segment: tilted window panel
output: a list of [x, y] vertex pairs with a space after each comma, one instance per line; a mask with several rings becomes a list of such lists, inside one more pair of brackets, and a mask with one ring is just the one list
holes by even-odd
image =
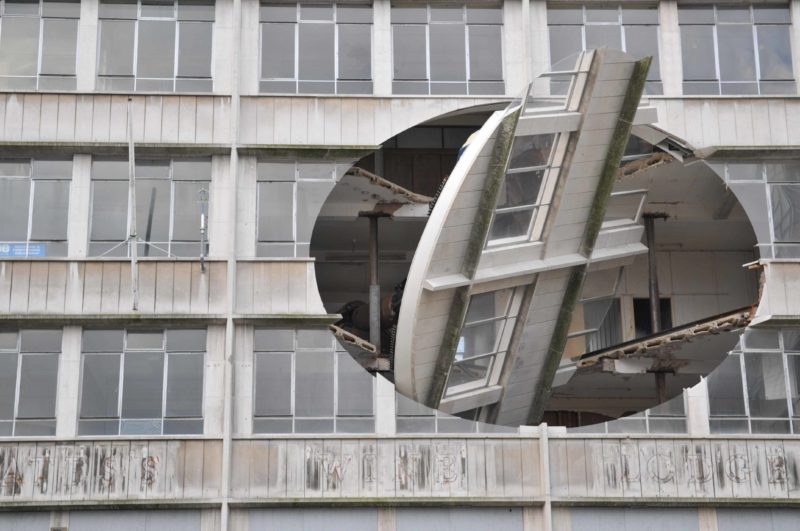
[[107, 91], [194, 92], [211, 92], [213, 88], [212, 64], [213, 56], [213, 29], [215, 17], [215, 7], [213, 2], [202, 0], [173, 1], [160, 3], [136, 2], [101, 2], [99, 9], [99, 34], [97, 68], [97, 89]]
[[340, 94], [371, 94], [373, 89], [371, 68], [372, 30], [373, 14], [371, 5], [351, 4], [279, 4], [263, 3], [260, 10], [261, 34], [260, 93]]

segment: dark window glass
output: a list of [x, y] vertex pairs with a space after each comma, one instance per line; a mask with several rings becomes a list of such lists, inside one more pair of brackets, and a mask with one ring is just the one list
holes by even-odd
[[204, 354], [169, 354], [168, 363], [166, 409], [166, 417], [202, 417], [203, 392]]
[[286, 416], [291, 415], [291, 388], [292, 376], [291, 369], [292, 353], [275, 353], [256, 353], [255, 388], [255, 394], [254, 415], [259, 416]]
[[622, 50], [622, 44], [621, 27], [616, 25], [588, 25], [585, 27], [586, 35], [586, 45], [587, 49], [606, 47], [618, 50]]
[[501, 26], [468, 26], [470, 49], [470, 80], [480, 81], [503, 80], [502, 56]]
[[143, 419], [162, 418], [162, 398], [164, 374], [164, 354], [160, 352], [137, 352], [133, 353], [126, 353], [124, 366], [123, 381], [122, 418]]
[[35, 189], [32, 219], [31, 240], [67, 240], [67, 221], [69, 197], [69, 181], [53, 181], [39, 180], [35, 182]]
[[40, 18], [36, 17], [11, 17], [5, 16], [0, 21], [0, 75], [25, 76], [36, 76], [38, 59]]
[[774, 237], [776, 241], [783, 242], [800, 242], [800, 185], [789, 184], [785, 185], [770, 185]]
[[137, 77], [146, 78], [172, 78], [174, 74], [175, 34], [175, 23], [171, 21], [139, 20], [138, 39], [137, 68]]
[[59, 356], [55, 354], [50, 355], [21, 355], [19, 404], [17, 418], [55, 418], [55, 411], [58, 365]]
[[747, 385], [750, 413], [751, 417], [788, 417], [788, 410], [782, 354], [758, 353], [754, 354], [744, 353], [745, 373]]
[[758, 48], [761, 79], [770, 80], [793, 80], [792, 58], [789, 31], [791, 26], [758, 26], [757, 30], [758, 36]]
[[18, 357], [17, 352], [9, 353], [0, 352], [0, 420], [9, 420], [13, 419], [16, 387], [16, 381]]
[[91, 240], [121, 241], [127, 237], [127, 215], [128, 183], [122, 182], [97, 181], [93, 183]]
[[62, 339], [62, 334], [61, 330], [24, 330], [20, 332], [20, 351], [24, 353], [56, 353], [61, 351]]
[[371, 25], [340, 24], [338, 28], [339, 66], [338, 79], [362, 79], [367, 80], [371, 79]]
[[178, 77], [211, 77], [212, 37], [212, 22], [181, 22], [179, 32], [179, 52]]
[[293, 194], [294, 184], [286, 182], [260, 182], [258, 186], [258, 241], [293, 241], [294, 237], [293, 225], [294, 207], [294, 199]]
[[681, 28], [683, 67], [683, 75], [685, 80], [711, 80], [716, 79], [716, 66], [714, 54], [713, 28], [706, 26], [687, 26]]
[[720, 77], [722, 81], [747, 81], [756, 79], [755, 62], [753, 43], [752, 27], [748, 25], [717, 25], [717, 32], [719, 51], [719, 59]]
[[654, 27], [644, 26], [626, 26], [625, 30], [626, 52], [637, 58], [641, 58], [649, 55], [653, 58], [648, 75], [648, 80], [660, 80], [660, 72], [658, 42], [658, 33]]
[[40, 73], [54, 75], [75, 75], [77, 36], [78, 20], [52, 19], [44, 19], [43, 24], [42, 55]]
[[302, 417], [333, 417], [333, 387], [334, 383], [333, 360], [333, 353], [328, 351], [298, 351], [295, 355], [295, 415]]
[[136, 184], [137, 202], [136, 206], [137, 214], [137, 230], [139, 237], [145, 241], [154, 242], [169, 242], [170, 208], [171, 183], [167, 181], [137, 179]]
[[83, 362], [81, 405], [80, 414], [81, 418], [91, 418], [118, 417], [120, 355], [85, 354]]
[[350, 415], [359, 416], [369, 416], [373, 414], [373, 384], [374, 378], [370, 375], [347, 353], [338, 353], [338, 408], [337, 415], [344, 416]]
[[135, 28], [135, 22], [126, 20], [100, 20], [100, 36], [98, 66], [98, 75], [117, 76], [132, 76], [134, 72], [133, 67]]
[[294, 36], [295, 24], [263, 24], [261, 29], [262, 37], [262, 78], [294, 78], [295, 74], [295, 40]]
[[394, 26], [393, 30], [394, 60], [394, 79], [427, 79], [426, 54], [427, 56], [426, 33], [424, 26]]
[[298, 78], [302, 80], [334, 80], [335, 41], [334, 36], [336, 26], [332, 24], [299, 24]]
[[28, 216], [31, 188], [31, 181], [27, 178], [18, 178], [10, 179], [0, 178], [0, 241], [23, 242], [27, 239]]
[[549, 33], [550, 41], [550, 53], [551, 65], [555, 65], [564, 59], [582, 51], [583, 47], [581, 30], [581, 26], [566, 26], [564, 27], [552, 28]]
[[464, 81], [466, 77], [466, 65], [464, 59], [466, 57], [464, 33], [464, 26], [460, 24], [431, 24], [429, 28], [430, 36], [430, 77], [432, 81]]
[[741, 416], [745, 414], [740, 363], [739, 355], [730, 355], [708, 376], [708, 390], [710, 414], [714, 416]]

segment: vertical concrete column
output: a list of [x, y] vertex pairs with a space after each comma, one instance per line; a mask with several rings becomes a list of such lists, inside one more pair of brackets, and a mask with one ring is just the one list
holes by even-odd
[[212, 178], [209, 188], [209, 209], [208, 228], [209, 256], [213, 258], [223, 258], [234, 252], [234, 239], [230, 236], [234, 234], [233, 210], [231, 204], [236, 192], [235, 185], [236, 181], [231, 174], [230, 157], [226, 155], [212, 157]]
[[395, 388], [394, 384], [380, 375], [376, 375], [376, 407], [375, 411], [376, 415], [375, 433], [381, 435], [396, 435], [396, 413]]
[[252, 423], [253, 408], [254, 364], [253, 331], [253, 326], [239, 326], [235, 329], [234, 362], [233, 431], [236, 436], [244, 436], [253, 434]]
[[374, 91], [375, 96], [390, 96], [392, 92], [392, 48], [391, 15], [390, 0], [375, 0], [373, 4], [374, 21], [373, 26], [373, 38], [372, 71]]
[[383, 507], [378, 509], [378, 514], [377, 531], [396, 531], [396, 509], [393, 507]]
[[510, 0], [503, 4], [504, 10], [503, 41], [504, 73], [506, 94], [516, 97], [522, 93], [527, 83], [528, 75], [527, 59], [528, 41], [528, 29], [529, 21], [525, 19], [524, 13], [528, 10], [528, 0]]
[[240, 156], [238, 167], [238, 179], [230, 179], [230, 183], [236, 182], [236, 189], [231, 185], [227, 193], [234, 194], [237, 214], [236, 219], [235, 231], [230, 218], [228, 222], [228, 234], [236, 233], [236, 256], [242, 258], [248, 258], [256, 256], [257, 214], [257, 159], [252, 156]]
[[259, 4], [258, 0], [242, 0], [242, 26], [238, 35], [238, 42], [236, 42], [237, 31], [231, 38], [231, 45], [239, 47], [240, 75], [240, 94], [247, 95], [259, 94], [260, 64], [260, 31]]
[[76, 79], [78, 91], [91, 91], [95, 90], [97, 50], [99, 33], [98, 28], [98, 16], [99, 0], [82, 0], [77, 38]]
[[205, 371], [203, 412], [204, 418], [204, 435], [211, 436], [221, 436], [223, 431], [224, 385], [225, 325], [210, 325], [207, 329], [207, 337]]
[[91, 198], [91, 156], [86, 154], [78, 154], [73, 157], [72, 179], [70, 183], [67, 229], [68, 245], [68, 257], [73, 258], [83, 258], [87, 256], [89, 233]]
[[659, 3], [659, 46], [660, 52], [659, 59], [665, 96], [681, 96], [683, 75], [682, 70], [682, 63], [680, 29], [678, 21], [678, 8], [676, 0], [664, 0]]
[[699, 531], [718, 531], [718, 526], [716, 508], [714, 507], [698, 507], [698, 527]]
[[709, 404], [707, 380], [703, 377], [700, 382], [691, 388], [684, 390], [687, 419], [687, 430], [689, 435], [694, 437], [710, 435], [709, 416]]
[[[541, 0], [534, 0], [529, 3], [529, 27], [528, 31], [530, 66], [530, 78], [533, 82], [541, 73], [550, 70], [549, 51], [549, 42], [547, 22], [547, 9], [546, 2]], [[537, 91], [535, 94], [541, 96], [547, 94], [542, 94]]]
[[73, 437], [77, 435], [77, 423], [80, 389], [79, 385], [81, 368], [81, 344], [82, 328], [78, 326], [64, 326], [62, 334], [62, 350], [59, 362], [56, 409], [56, 419], [57, 423], [56, 432], [57, 437]]
[[213, 68], [214, 92], [218, 94], [230, 94], [232, 81], [232, 66], [233, 48], [237, 46], [236, 39], [238, 33], [233, 26], [233, 1], [216, 1], [215, 6], [215, 16], [213, 38]]

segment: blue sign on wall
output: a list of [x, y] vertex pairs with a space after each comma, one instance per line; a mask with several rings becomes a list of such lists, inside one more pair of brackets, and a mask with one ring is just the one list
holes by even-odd
[[0, 242], [0, 257], [42, 257], [46, 256], [46, 244], [42, 243], [33, 243], [29, 244], [23, 243], [4, 243]]

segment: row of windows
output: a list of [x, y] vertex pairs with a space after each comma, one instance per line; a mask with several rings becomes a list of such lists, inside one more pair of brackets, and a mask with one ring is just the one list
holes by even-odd
[[[101, 2], [98, 15], [97, 89], [104, 91], [212, 92], [213, 88], [215, 5], [205, 0], [177, 0], [155, 3], [141, 2]], [[260, 11], [260, 91], [264, 93], [372, 94], [373, 11], [370, 5], [336, 4], [262, 4]], [[395, 5], [390, 9], [394, 94], [504, 94], [503, 12], [500, 6]], [[787, 94], [796, 92], [792, 63], [789, 7], [760, 5], [735, 7], [695, 6], [679, 7], [685, 94]], [[4, 0], [0, 3], [0, 89], [74, 90], [76, 86], [76, 56], [80, 2], [40, 0], [35, 2]], [[659, 58], [659, 19], [656, 7], [550, 7], [548, 13], [551, 64], [555, 66], [583, 49], [605, 46], [640, 56], [653, 55], [654, 61], [648, 76], [647, 91], [656, 94], [662, 92]]]
[[[206, 382], [206, 329], [114, 330], [84, 330], [82, 334], [80, 385], [77, 432], [80, 436], [202, 434], [204, 430], [204, 401]], [[253, 393], [253, 433], [368, 433], [374, 430], [374, 378], [368, 374], [345, 352], [335, 352], [333, 336], [326, 330], [256, 330], [254, 334]], [[0, 332], [0, 436], [51, 436], [56, 434], [56, 407], [62, 340], [62, 330], [25, 329]]]
[[[165, 256], [194, 257], [206, 254], [207, 246], [201, 233], [201, 217], [213, 200], [211, 158], [138, 160], [136, 164], [136, 224], [140, 256], [161, 257]], [[0, 257], [52, 257], [68, 255], [67, 234], [72, 160], [0, 159]], [[325, 201], [338, 168], [332, 163], [262, 161], [256, 164], [256, 256], [287, 257], [304, 255], [313, 227], [317, 208]], [[536, 237], [546, 214], [553, 188], [552, 150], [561, 140], [551, 135], [517, 137], [512, 148], [508, 172], [499, 193], [487, 245], [492, 246]], [[128, 164], [125, 160], [96, 158], [91, 165], [91, 205], [89, 215], [89, 256], [128, 256], [129, 215]], [[777, 245], [795, 246], [800, 240], [800, 163], [775, 161], [767, 163], [731, 163], [726, 166], [726, 177], [731, 181], [767, 181], [773, 240]]]

